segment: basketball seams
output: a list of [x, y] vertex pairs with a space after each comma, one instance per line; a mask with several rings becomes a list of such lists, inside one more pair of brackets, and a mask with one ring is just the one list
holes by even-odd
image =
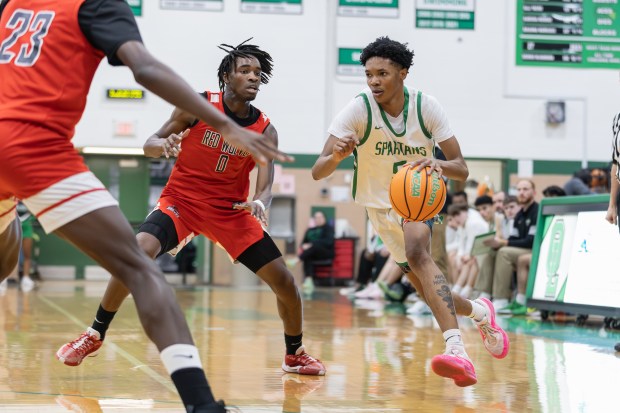
[[442, 198], [440, 202], [436, 205], [430, 213], [426, 215], [424, 221], [430, 218], [430, 217], [434, 217], [437, 213], [434, 211], [441, 210], [445, 202], [446, 198], [446, 193], [445, 182], [443, 186], [442, 185], [443, 180], [439, 177], [438, 176], [439, 183], [440, 181], [440, 188], [442, 191]]
[[426, 172], [426, 168], [424, 168], [423, 171], [419, 171], [420, 175], [422, 175], [422, 172], [426, 174], [425, 184], [423, 196], [421, 198], [423, 201], [417, 215], [413, 220], [417, 222], [420, 222], [419, 218], [426, 204], [426, 197], [428, 190], [428, 186], [429, 182], [428, 175]]
[[[403, 218], [415, 222], [423, 222], [435, 216], [444, 207], [447, 197], [447, 189], [443, 180], [439, 175], [435, 173], [428, 175], [428, 167], [424, 168], [421, 172], [414, 172], [413, 168], [409, 166], [405, 166], [393, 175], [390, 185], [389, 196], [389, 200], [394, 211]], [[422, 188], [422, 180], [425, 179], [424, 186]], [[430, 203], [430, 199], [434, 200]], [[414, 174], [416, 174], [414, 181]]]
[[411, 182], [411, 175], [407, 169], [411, 169], [408, 167], [404, 174], [403, 187], [403, 199], [407, 208], [407, 212], [409, 212], [405, 215], [410, 219], [412, 214], [411, 213], [411, 209], [408, 202], [407, 190], [408, 186], [407, 181]]

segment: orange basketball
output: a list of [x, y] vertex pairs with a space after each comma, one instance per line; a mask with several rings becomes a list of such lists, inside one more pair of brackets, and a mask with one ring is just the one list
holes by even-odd
[[446, 200], [446, 187], [444, 181], [435, 170], [428, 176], [428, 167], [419, 172], [415, 171], [415, 168], [405, 166], [398, 171], [392, 178], [390, 186], [390, 201], [393, 208], [400, 216], [408, 220], [415, 221], [426, 221], [436, 216], [442, 208]]

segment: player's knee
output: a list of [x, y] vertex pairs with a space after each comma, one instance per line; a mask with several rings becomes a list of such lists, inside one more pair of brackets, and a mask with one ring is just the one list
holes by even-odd
[[289, 294], [294, 293], [296, 289], [294, 280], [292, 275], [286, 271], [277, 273], [279, 274], [275, 277], [272, 277], [271, 281], [269, 282], [270, 286], [275, 293], [280, 294]]
[[429, 253], [423, 248], [417, 248], [413, 247], [411, 248], [407, 248], [406, 253], [407, 260], [412, 269], [415, 273], [415, 269], [422, 267], [428, 264], [432, 259]]
[[147, 233], [141, 232], [136, 235], [136, 240], [140, 249], [148, 256], [154, 260], [160, 252], [161, 246], [159, 240], [152, 235]]
[[131, 286], [126, 284], [133, 296], [140, 311], [140, 317], [143, 322], [150, 320], [156, 322], [161, 319], [161, 314], [163, 310], [165, 312], [177, 305], [174, 290], [166, 281], [164, 277], [150, 271], [145, 273], [138, 273], [137, 276], [142, 280], [138, 283], [132, 283]]

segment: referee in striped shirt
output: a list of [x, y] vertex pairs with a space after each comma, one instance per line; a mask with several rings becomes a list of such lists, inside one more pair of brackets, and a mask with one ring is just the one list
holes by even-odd
[[613, 135], [612, 146], [612, 159], [610, 199], [609, 205], [606, 217], [607, 221], [618, 226], [618, 199], [620, 194], [619, 190], [620, 184], [620, 170], [619, 166], [620, 158], [620, 112], [614, 118], [612, 128]]
[[[620, 181], [620, 170], [619, 166], [620, 158], [620, 112], [614, 118], [612, 128], [613, 133], [612, 150], [612, 165], [611, 174], [612, 176], [611, 181], [610, 200], [606, 218], [607, 221], [616, 225], [618, 224], [618, 199], [620, 195], [619, 191]], [[616, 352], [620, 352], [620, 343], [617, 343], [614, 348]]]

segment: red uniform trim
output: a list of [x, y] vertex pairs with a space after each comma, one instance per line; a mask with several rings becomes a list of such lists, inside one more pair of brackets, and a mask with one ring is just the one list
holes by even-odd
[[1, 218], [7, 215], [16, 209], [16, 206], [13, 206], [11, 209], [1, 214], [0, 213], [0, 218]]
[[38, 218], [47, 212], [69, 201], [78, 197], [92, 192], [106, 190], [106, 188], [95, 188], [87, 190], [86, 190], [73, 195], [60, 201], [59, 201], [52, 205], [44, 209], [37, 214], [37, 218]]

